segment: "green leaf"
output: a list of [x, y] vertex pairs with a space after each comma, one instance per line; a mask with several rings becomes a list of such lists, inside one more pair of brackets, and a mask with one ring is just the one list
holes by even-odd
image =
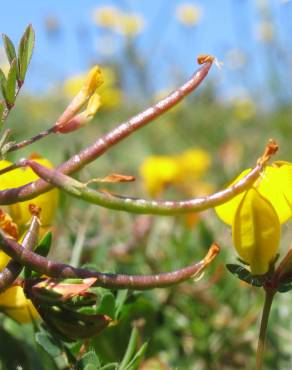
[[104, 294], [102, 298], [99, 306], [96, 311], [96, 313], [103, 314], [104, 314], [112, 318], [116, 317], [115, 316], [115, 306], [116, 304], [115, 299], [112, 293], [108, 292]]
[[16, 59], [14, 59], [11, 64], [11, 66], [8, 74], [6, 88], [6, 96], [5, 98], [8, 106], [12, 106], [14, 104], [15, 100], [15, 93], [17, 74], [17, 68]]
[[91, 350], [82, 356], [81, 358], [76, 364], [74, 368], [74, 370], [95, 370], [100, 368], [100, 362], [98, 357], [95, 352]]
[[40, 332], [36, 333], [35, 338], [36, 342], [48, 353], [53, 357], [56, 357], [62, 354], [62, 349], [60, 346], [60, 342], [58, 341], [54, 338], [47, 332]]
[[34, 252], [46, 258], [50, 250], [52, 242], [52, 232], [50, 231], [46, 233], [40, 242]]
[[26, 29], [20, 41], [19, 47], [18, 50], [18, 55], [19, 75], [19, 79], [23, 84], [27, 70], [29, 64], [32, 56], [35, 40], [35, 34], [31, 24]]
[[119, 366], [119, 370], [125, 370], [130, 362], [131, 362], [133, 356], [136, 350], [138, 339], [138, 330], [134, 327], [132, 330], [128, 345], [122, 361]]
[[2, 117], [5, 107], [4, 102], [2, 101], [0, 101], [0, 122]]
[[117, 363], [111, 363], [107, 364], [99, 368], [99, 370], [115, 370], [119, 369], [119, 364]]
[[117, 320], [119, 318], [128, 295], [128, 290], [124, 289], [126, 290], [119, 290], [117, 294], [117, 296], [115, 302], [115, 314], [114, 318]]
[[227, 264], [226, 267], [228, 270], [230, 272], [235, 276], [241, 280], [249, 284], [257, 287], [261, 287], [263, 285], [261, 279], [252, 275], [251, 274], [248, 270], [243, 267], [243, 266], [235, 264]]
[[279, 284], [278, 289], [277, 288], [278, 292], [283, 293], [287, 292], [291, 290], [292, 290], [292, 283], [282, 283], [284, 284]]
[[141, 362], [143, 358], [147, 348], [148, 344], [149, 343], [144, 343], [139, 350], [132, 359], [130, 363], [129, 363], [125, 369], [126, 370], [134, 370], [138, 369]]
[[[46, 233], [38, 245], [35, 250], [35, 253], [40, 255], [46, 258], [50, 250], [52, 242], [52, 231], [51, 233], [50, 231]], [[31, 268], [27, 267], [25, 267], [24, 271], [24, 275], [26, 279], [28, 279], [33, 276], [39, 276], [39, 274], [34, 272], [32, 272]]]
[[6, 100], [6, 88], [7, 82], [6, 77], [4, 73], [0, 67], [0, 86], [3, 98]]
[[13, 44], [9, 37], [5, 34], [2, 34], [2, 37], [6, 54], [7, 57], [10, 64], [11, 65], [13, 61], [13, 60], [17, 60], [17, 57], [14, 45]]

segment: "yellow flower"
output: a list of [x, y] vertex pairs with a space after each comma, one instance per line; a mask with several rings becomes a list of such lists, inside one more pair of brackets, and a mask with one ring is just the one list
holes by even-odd
[[[251, 271], [254, 275], [260, 275], [266, 273], [278, 250], [280, 238], [280, 225], [289, 219], [292, 215], [292, 164], [285, 162], [276, 162], [271, 166], [267, 166], [260, 177], [247, 192], [243, 192], [224, 204], [215, 208], [217, 214], [222, 221], [232, 226], [233, 241], [236, 249], [241, 258], [250, 265]], [[237, 182], [250, 171], [245, 169], [229, 186]]]
[[[26, 227], [31, 218], [31, 214], [29, 210], [29, 205], [31, 204], [35, 205], [41, 209], [40, 218], [41, 224], [43, 227], [51, 225], [57, 208], [59, 196], [59, 192], [56, 188], [46, 193], [40, 195], [30, 200], [13, 204], [8, 207], [9, 213], [15, 223], [20, 227]], [[19, 168], [6, 173], [0, 177], [0, 190], [4, 190], [10, 188], [16, 188], [36, 180], [40, 178], [29, 168]], [[53, 168], [52, 164], [45, 158], [35, 158], [33, 160], [42, 165], [49, 168]], [[0, 163], [0, 169], [7, 167], [12, 164], [10, 162], [2, 160]]]
[[201, 20], [202, 14], [202, 10], [198, 5], [191, 3], [185, 3], [180, 5], [179, 5], [176, 10], [176, 16], [179, 21], [180, 22], [184, 25], [189, 27], [196, 26], [199, 22]]
[[175, 156], [178, 164], [179, 171], [177, 181], [187, 180], [189, 182], [202, 178], [206, 173], [209, 168], [211, 160], [210, 155], [204, 150], [198, 148], [195, 148], [184, 151], [181, 155]]
[[30, 300], [25, 297], [22, 287], [18, 286], [12, 286], [4, 292], [0, 294], [0, 310], [11, 318], [20, 323], [28, 323], [32, 321], [32, 319], [39, 319], [39, 315], [37, 311]]
[[[99, 92], [101, 103], [101, 109], [111, 109], [116, 107], [120, 105], [122, 98], [122, 94], [121, 90], [117, 86], [117, 78], [116, 74], [113, 69], [105, 67], [106, 68], [102, 68], [102, 73], [104, 82], [99, 88]], [[66, 80], [63, 86], [63, 90], [65, 95], [70, 99], [74, 98], [82, 88], [86, 79], [86, 74], [79, 74], [74, 76], [73, 76]]]
[[[40, 218], [41, 225], [43, 228], [51, 225], [58, 205], [59, 192], [56, 188], [30, 200], [23, 202], [10, 205], [7, 208], [12, 220], [22, 229], [25, 229], [32, 216], [29, 210], [29, 204], [35, 205], [41, 209]], [[40, 318], [31, 301], [25, 297], [22, 287], [18, 286], [14, 286], [9, 288], [4, 292], [0, 294], [0, 310], [19, 323], [25, 323], [30, 322], [32, 318]], [[4, 190], [10, 188], [15, 188], [29, 183], [38, 179], [38, 176], [29, 168], [19, 168], [4, 174], [0, 176], [0, 190]], [[0, 272], [4, 269], [10, 259], [4, 252], [0, 251]], [[35, 158], [34, 161], [46, 167], [52, 168], [52, 164], [47, 159], [41, 158]], [[0, 162], [0, 169], [8, 167], [11, 163], [2, 159]], [[5, 215], [7, 221], [9, 221], [9, 215]], [[12, 238], [15, 236], [10, 233]], [[4, 225], [0, 225], [0, 227], [4, 227]]]
[[93, 10], [93, 20], [96, 24], [97, 25], [106, 28], [114, 29], [116, 26], [118, 22], [120, 17], [120, 13], [119, 9], [113, 6], [103, 6]]
[[132, 37], [137, 35], [142, 32], [145, 26], [145, 22], [144, 18], [140, 15], [139, 14], [131, 13], [127, 14], [127, 13], [121, 15], [117, 26], [117, 31], [126, 36]]
[[188, 193], [194, 193], [194, 188], [201, 187], [206, 192], [207, 188], [206, 184], [197, 182], [204, 176], [208, 169], [210, 164], [210, 155], [205, 151], [198, 148], [192, 148], [194, 149], [187, 150], [178, 155], [170, 156], [152, 156], [147, 158], [141, 166], [140, 172], [147, 190], [151, 196], [157, 196], [164, 190], [167, 185], [171, 184], [183, 189], [193, 189]]
[[171, 157], [165, 156], [150, 156], [142, 164], [140, 169], [140, 173], [143, 179], [145, 187], [151, 196], [158, 196], [165, 187], [170, 183], [172, 183], [177, 176], [178, 170], [177, 163], [175, 159]]
[[256, 105], [252, 99], [250, 97], [246, 96], [246, 97], [239, 98], [234, 100], [233, 103], [234, 115], [237, 119], [241, 121], [245, 121], [250, 119], [255, 116], [256, 112]]
[[255, 189], [251, 188], [244, 196], [237, 209], [232, 225], [232, 233], [234, 245], [239, 255], [244, 261], [250, 265], [250, 270], [253, 275], [263, 275], [268, 271], [270, 263], [273, 262], [279, 247], [280, 237], [280, 222], [277, 213], [269, 201], [265, 198]]
[[258, 24], [256, 31], [256, 37], [260, 42], [267, 43], [271, 43], [274, 39], [275, 33], [275, 29], [273, 23], [269, 21], [265, 20]]

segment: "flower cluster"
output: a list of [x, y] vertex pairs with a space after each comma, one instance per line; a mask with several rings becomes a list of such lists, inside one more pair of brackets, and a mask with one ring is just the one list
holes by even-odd
[[[227, 224], [232, 226], [232, 231], [233, 243], [240, 257], [248, 264], [253, 275], [262, 275], [268, 272], [269, 268], [274, 261], [279, 248], [281, 229], [281, 225], [289, 219], [292, 215], [292, 164], [285, 162], [274, 162], [272, 166], [267, 166], [260, 177], [249, 190], [236, 196], [231, 200], [222, 205], [216, 207], [216, 211], [221, 220]], [[240, 180], [250, 170], [244, 170], [230, 185], [230, 186]]]
[[160, 195], [165, 190], [167, 186], [172, 185], [189, 194], [194, 195], [200, 193], [203, 195], [211, 191], [211, 185], [202, 181], [202, 179], [208, 170], [210, 165], [211, 160], [209, 154], [205, 151], [199, 148], [194, 148], [185, 151], [180, 154], [172, 156], [150, 156], [143, 162], [140, 168], [140, 172], [146, 189], [151, 196], [155, 197]]
[[125, 12], [116, 7], [112, 6], [104, 6], [96, 8], [93, 12], [93, 20], [96, 25], [100, 27], [106, 28], [119, 33], [126, 36], [131, 37], [135, 36], [142, 32], [144, 28], [145, 24], [144, 18], [140, 14], [134, 13]]

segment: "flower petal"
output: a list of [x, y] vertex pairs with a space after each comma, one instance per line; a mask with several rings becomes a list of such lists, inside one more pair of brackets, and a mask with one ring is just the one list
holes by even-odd
[[[242, 192], [233, 198], [229, 201], [219, 206], [215, 207], [215, 210], [219, 218], [225, 223], [229, 225], [232, 225], [235, 215], [239, 205], [243, 198], [246, 192]], [[250, 172], [251, 169], [246, 169], [248, 170], [245, 170], [233, 180], [229, 183], [227, 187], [230, 187], [236, 183], [246, 175]]]
[[[278, 215], [281, 224], [287, 221], [292, 215], [292, 210], [291, 206], [292, 202], [292, 165], [282, 165], [284, 166], [278, 167], [267, 166], [261, 178], [257, 182], [255, 186], [262, 196], [266, 198], [273, 206]], [[288, 200], [288, 199], [290, 199], [290, 205]]]
[[251, 188], [245, 195], [240, 204], [236, 213], [232, 227], [233, 243], [240, 257], [246, 262], [250, 264], [251, 273], [255, 275], [260, 275], [264, 274], [268, 271], [270, 262], [273, 260], [279, 247], [281, 229], [279, 219], [277, 214], [271, 203], [266, 199], [260, 195], [256, 189]]

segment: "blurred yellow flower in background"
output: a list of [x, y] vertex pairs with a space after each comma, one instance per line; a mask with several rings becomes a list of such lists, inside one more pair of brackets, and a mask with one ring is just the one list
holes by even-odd
[[233, 108], [234, 117], [240, 121], [246, 121], [254, 117], [256, 114], [257, 107], [253, 100], [253, 99], [248, 96], [245, 96], [234, 99], [232, 102]]
[[175, 159], [169, 156], [150, 156], [144, 161], [140, 167], [140, 173], [142, 177], [145, 187], [150, 195], [154, 197], [158, 196], [165, 188], [168, 184], [172, 183], [177, 176], [178, 170], [177, 163]]
[[210, 155], [204, 150], [197, 148], [192, 148], [194, 149], [189, 149], [180, 154], [175, 157], [178, 165], [178, 169], [177, 182], [181, 182], [186, 180], [190, 181], [197, 180], [203, 177], [206, 173], [209, 168], [211, 161]]
[[135, 13], [124, 13], [126, 14], [122, 14], [119, 20], [117, 27], [117, 31], [122, 34], [129, 37], [133, 37], [138, 35], [138, 34], [142, 32], [145, 27], [145, 20], [142, 15]]
[[259, 23], [256, 28], [256, 37], [258, 41], [265, 43], [270, 43], [274, 40], [275, 32], [275, 28], [272, 22], [267, 20], [264, 20]]
[[145, 21], [144, 17], [140, 14], [131, 12], [126, 12], [116, 7], [112, 6], [101, 6], [93, 10], [93, 21], [97, 26], [109, 29], [112, 31], [117, 32], [123, 35], [128, 37], [132, 37], [136, 36], [141, 33], [145, 26]]
[[202, 17], [202, 11], [201, 7], [193, 3], [185, 3], [178, 6], [175, 13], [177, 18], [179, 22], [185, 26], [189, 27], [196, 26], [200, 21]]
[[120, 16], [120, 12], [118, 8], [114, 6], [102, 6], [94, 9], [92, 14], [93, 20], [95, 24], [101, 27], [113, 29], [117, 26]]
[[144, 183], [144, 185], [150, 195], [155, 197], [160, 195], [168, 185], [172, 185], [183, 191], [193, 195], [201, 192], [205, 194], [209, 192], [212, 188], [210, 184], [202, 182], [201, 180], [208, 170], [211, 162], [209, 154], [205, 151], [199, 148], [194, 148], [185, 151], [178, 155], [170, 156], [151, 156], [147, 158], [140, 167], [140, 173]]

